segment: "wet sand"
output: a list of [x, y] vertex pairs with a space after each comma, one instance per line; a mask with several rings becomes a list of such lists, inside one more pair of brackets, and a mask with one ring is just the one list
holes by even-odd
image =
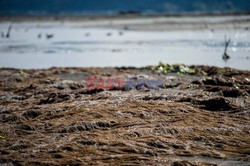
[[[154, 165], [250, 165], [250, 155], [250, 72], [233, 69], [202, 66], [190, 66], [198, 72], [194, 75], [173, 73], [159, 73], [148, 67], [139, 68], [129, 67], [105, 68], [56, 68], [28, 70], [1, 68], [0, 72], [0, 164], [7, 165]], [[131, 77], [136, 80], [142, 78], [147, 79], [160, 78], [164, 80], [160, 90], [150, 88], [146, 85], [142, 84], [131, 90], [124, 89], [118, 90], [114, 88], [109, 90], [102, 89], [94, 90], [87, 89], [86, 79], [90, 76], [104, 79], [111, 78], [122, 78]]]

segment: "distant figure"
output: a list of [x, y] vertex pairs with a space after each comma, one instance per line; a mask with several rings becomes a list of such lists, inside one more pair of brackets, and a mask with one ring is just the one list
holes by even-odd
[[227, 39], [226, 35], [225, 37], [225, 48], [224, 53], [222, 57], [224, 61], [228, 61], [226, 60], [230, 59], [230, 57], [227, 53], [227, 49], [229, 45], [231, 40], [229, 39], [231, 38]]
[[109, 32], [105, 35], [107, 36], [111, 36], [113, 34]]
[[119, 31], [119, 34], [120, 36], [124, 34], [123, 33], [122, 31]]
[[124, 29], [125, 30], [129, 30], [129, 27], [128, 26], [124, 26], [123, 30]]
[[4, 37], [4, 32], [1, 32], [1, 37], [4, 38], [5, 36]]
[[10, 25], [7, 32], [6, 37], [7, 38], [11, 37], [10, 36], [10, 34], [12, 26]]
[[86, 37], [90, 36], [90, 33], [86, 33], [85, 35]]
[[49, 39], [53, 38], [55, 36], [52, 34], [46, 34], [46, 38]]
[[37, 37], [40, 38], [42, 37], [42, 34], [40, 32]]

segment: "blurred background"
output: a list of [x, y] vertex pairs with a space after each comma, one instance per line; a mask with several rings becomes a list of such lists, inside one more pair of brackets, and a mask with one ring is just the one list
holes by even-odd
[[[132, 66], [139, 67], [156, 64], [160, 61], [171, 64], [176, 63], [207, 65], [224, 66], [248, 70], [250, 69], [250, 4], [248, 0], [132, 0], [28, 0], [24, 1], [16, 0], [0, 0], [0, 67], [29, 68], [47, 68], [55, 66], [60, 67], [88, 67], [92, 66], [96, 67], [113, 66]], [[227, 51], [228, 58], [223, 58], [225, 50], [225, 38], [230, 40]]]

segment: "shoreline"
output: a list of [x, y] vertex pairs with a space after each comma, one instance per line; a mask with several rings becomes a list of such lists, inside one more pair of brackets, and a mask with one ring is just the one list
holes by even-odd
[[15, 21], [25, 21], [42, 20], [46, 20], [65, 21], [65, 20], [69, 21], [95, 19], [111, 19], [118, 18], [116, 19], [131, 18], [150, 18], [167, 17], [165, 18], [172, 17], [208, 17], [229, 16], [245, 16], [250, 15], [250, 12], [239, 12], [231, 13], [233, 12], [223, 13], [195, 13], [190, 13], [170, 14], [159, 13], [151, 14], [147, 14], [133, 13], [125, 12], [122, 14], [94, 14], [88, 14], [70, 15], [64, 14], [52, 15], [48, 14], [44, 15], [16, 15], [0, 15], [0, 22], [2, 21], [6, 21], [10, 20]]
[[[0, 70], [14, 70], [27, 71], [31, 70], [32, 71], [42, 71], [58, 69], [59, 70], [80, 70], [91, 69], [95, 69], [102, 70], [102, 69], [106, 70], [123, 69], [134, 70], [138, 70], [138, 71], [146, 69], [150, 69], [158, 65], [148, 65], [146, 66], [141, 67], [133, 66], [103, 66], [99, 67], [93, 66], [86, 67], [74, 66], [69, 66], [65, 67], [61, 66], [55, 66], [44, 68], [30, 68], [6, 67], [0, 67]], [[209, 65], [202, 65], [196, 64], [190, 65], [175, 63], [173, 64], [167, 64], [171, 66], [175, 65], [180, 66], [185, 66], [195, 68], [210, 68], [218, 70], [230, 70], [244, 72], [250, 72], [250, 70], [244, 69], [239, 69], [231, 67], [221, 67]], [[161, 61], [160, 63], [162, 63]]]

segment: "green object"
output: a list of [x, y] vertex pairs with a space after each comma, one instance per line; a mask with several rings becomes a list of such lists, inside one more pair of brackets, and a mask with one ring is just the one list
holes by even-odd
[[193, 84], [190, 84], [186, 87], [188, 88], [192, 88], [193, 86]]
[[0, 134], [0, 139], [5, 139], [5, 137], [1, 135]]
[[227, 73], [231, 73], [233, 70], [230, 68], [222, 68], [224, 69], [220, 69], [218, 72], [222, 74]]
[[[172, 64], [174, 65], [165, 64], [161, 62], [158, 62], [160, 63], [156, 66], [152, 67], [152, 70], [157, 72], [160, 73], [173, 73], [184, 74], [188, 74], [192, 75], [193, 74], [197, 74], [198, 72], [197, 70], [189, 67], [183, 64]], [[205, 73], [201, 73], [204, 74], [205, 76]]]
[[27, 73], [22, 70], [20, 70], [20, 74], [22, 75], [26, 75]]

